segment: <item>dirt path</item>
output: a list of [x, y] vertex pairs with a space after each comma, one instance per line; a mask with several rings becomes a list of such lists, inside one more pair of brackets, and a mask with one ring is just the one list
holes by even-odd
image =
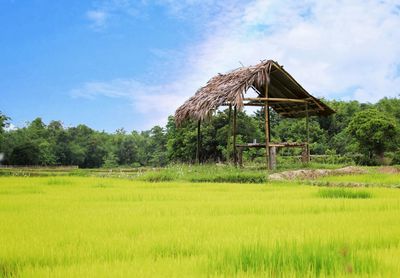
[[360, 174], [365, 173], [368, 171], [360, 167], [354, 166], [349, 166], [344, 168], [336, 169], [310, 169], [287, 171], [276, 173], [269, 175], [269, 180], [281, 180], [314, 179], [320, 177], [331, 175], [337, 175]]

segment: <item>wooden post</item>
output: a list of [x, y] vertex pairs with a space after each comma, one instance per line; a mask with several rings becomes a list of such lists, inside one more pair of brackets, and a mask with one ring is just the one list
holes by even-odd
[[[271, 168], [270, 166], [269, 155], [270, 157], [269, 150], [270, 135], [269, 133], [270, 129], [269, 124], [269, 108], [268, 101], [269, 100], [265, 100], [265, 104], [264, 108], [265, 114], [265, 136], [266, 154], [266, 161], [267, 169], [270, 170]], [[268, 84], [266, 84], [265, 93], [265, 98], [267, 99], [268, 97]]]
[[243, 149], [244, 148], [240, 147], [238, 149], [238, 163], [239, 167], [243, 167]]
[[232, 134], [231, 127], [231, 122], [232, 106], [233, 105], [229, 104], [228, 123], [228, 128], [227, 145], [227, 161], [230, 162], [231, 156], [231, 138]]
[[310, 162], [310, 156], [309, 139], [309, 118], [308, 107], [308, 103], [304, 104], [306, 105], [306, 132], [307, 136], [306, 141], [307, 139], [306, 144], [306, 159], [307, 163]]
[[269, 106], [267, 110], [268, 114], [268, 124], [269, 122], [268, 127], [268, 132], [269, 136], [268, 141], [270, 144], [271, 140], [271, 132], [270, 117], [270, 113]]
[[269, 158], [270, 164], [270, 169], [275, 170], [276, 168], [277, 163], [276, 160], [276, 150], [277, 150], [276, 146], [272, 146], [271, 148], [270, 146], [270, 160]]
[[233, 127], [233, 151], [234, 161], [234, 165], [237, 166], [237, 155], [236, 140], [237, 118], [237, 108], [235, 104], [234, 109]]
[[198, 120], [197, 131], [197, 141], [196, 158], [196, 163], [199, 164], [200, 164], [200, 136], [201, 120]]

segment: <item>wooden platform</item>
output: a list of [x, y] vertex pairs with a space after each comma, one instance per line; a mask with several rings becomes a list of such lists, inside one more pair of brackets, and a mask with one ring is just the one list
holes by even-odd
[[[273, 142], [269, 143], [269, 147], [274, 147], [278, 148], [287, 147], [303, 147], [307, 145], [307, 143], [288, 142], [272, 143]], [[246, 144], [237, 144], [236, 147], [241, 148], [266, 148], [266, 144], [264, 143], [248, 143]]]
[[[308, 149], [308, 143], [302, 142], [286, 142], [274, 143], [270, 142], [268, 145], [269, 149], [268, 159], [269, 163], [269, 169], [276, 169], [276, 160], [277, 150], [280, 148], [286, 148], [297, 147], [302, 148], [302, 162], [307, 164], [310, 160], [310, 157]], [[266, 143], [248, 143], [246, 144], [237, 144], [236, 147], [238, 151], [238, 162], [239, 166], [243, 167], [243, 149], [248, 148], [266, 148]]]

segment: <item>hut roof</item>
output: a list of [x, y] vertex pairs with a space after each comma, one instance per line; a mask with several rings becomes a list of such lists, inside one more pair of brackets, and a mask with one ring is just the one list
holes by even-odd
[[305, 103], [277, 101], [269, 102], [269, 104], [280, 116], [293, 118], [306, 116], [307, 110], [309, 115], [326, 116], [335, 112], [332, 109], [310, 94], [287, 72], [276, 62], [271, 60], [267, 60], [253, 66], [239, 68], [225, 74], [219, 74], [212, 78], [181, 106], [176, 110], [175, 119], [178, 125], [190, 118], [197, 120], [203, 120], [209, 117], [219, 106], [230, 104], [242, 109], [244, 105], [244, 95], [250, 87], [256, 91], [260, 100], [252, 99], [250, 103], [257, 104], [261, 104], [262, 100], [261, 98], [265, 98], [265, 88], [268, 83], [268, 98], [280, 98], [304, 100], [308, 102], [307, 109]]

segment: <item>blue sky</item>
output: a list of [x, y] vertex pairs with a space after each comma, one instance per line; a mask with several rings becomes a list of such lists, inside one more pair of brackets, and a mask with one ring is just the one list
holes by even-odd
[[291, 1], [255, 0], [251, 1], [183, 0], [103, 0], [89, 1], [2, 0], [0, 4], [0, 111], [11, 117], [14, 126], [21, 126], [39, 116], [46, 122], [59, 119], [67, 126], [83, 123], [93, 128], [112, 132], [122, 127], [129, 131], [149, 129], [154, 125], [164, 125], [168, 116], [212, 76], [240, 66], [239, 61], [246, 65], [258, 63], [262, 59], [273, 59], [282, 64], [312, 94], [330, 99], [352, 99], [373, 102], [384, 96], [394, 97], [400, 94], [400, 3], [396, 1], [323, 1], [309, 0]]

